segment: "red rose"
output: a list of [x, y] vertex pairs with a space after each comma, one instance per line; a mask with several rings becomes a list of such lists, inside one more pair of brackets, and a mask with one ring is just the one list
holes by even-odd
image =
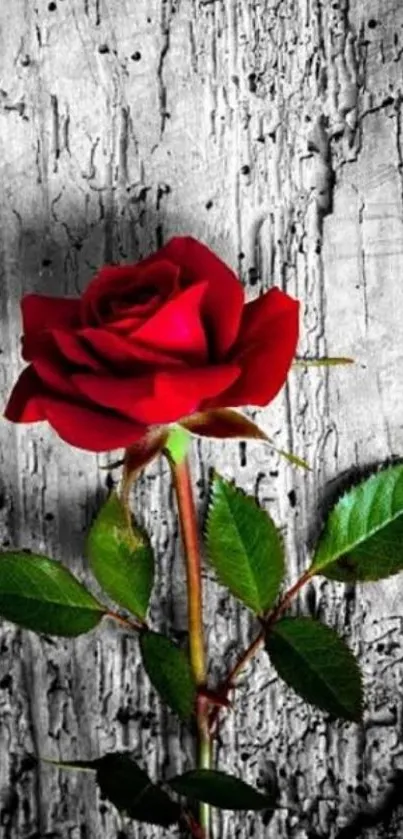
[[27, 295], [22, 300], [23, 329], [23, 358], [30, 363], [17, 381], [6, 408], [6, 417], [15, 422], [31, 422], [47, 420], [62, 438], [73, 445], [90, 451], [106, 451], [130, 445], [143, 436], [150, 426], [172, 423], [196, 412], [230, 406], [265, 405], [272, 400], [284, 383], [295, 352], [298, 336], [298, 303], [275, 287], [253, 302], [245, 304], [242, 286], [233, 272], [206, 247], [193, 238], [173, 238], [157, 253], [135, 265], [105, 266], [94, 278], [80, 299]]

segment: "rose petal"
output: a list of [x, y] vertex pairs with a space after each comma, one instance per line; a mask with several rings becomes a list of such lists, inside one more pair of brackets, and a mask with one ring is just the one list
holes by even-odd
[[110, 409], [128, 418], [146, 423], [158, 421], [153, 418], [149, 420], [149, 406], [153, 404], [154, 398], [154, 382], [152, 377], [141, 376], [124, 379], [113, 376], [98, 376], [90, 374], [72, 374], [72, 381], [85, 398], [98, 406]]
[[175, 370], [157, 373], [154, 378], [146, 377], [119, 379], [113, 376], [107, 377], [88, 374], [72, 375], [73, 383], [86, 397], [97, 404], [113, 410], [146, 425], [169, 423], [193, 412], [207, 396], [212, 397], [229, 387], [239, 374], [239, 369], [234, 364], [210, 368], [179, 368]]
[[[72, 370], [83, 371], [92, 368], [85, 365], [88, 356], [91, 364], [91, 356], [84, 346], [81, 354], [79, 344], [74, 335], [60, 332], [57, 336], [54, 331], [46, 331], [36, 336], [31, 343], [30, 352], [33, 367], [37, 375], [47, 390], [77, 400], [77, 391], [73, 384], [72, 377]], [[60, 350], [57, 341], [62, 336], [61, 344], [70, 350], [74, 348], [75, 359], [81, 362], [77, 370], [77, 365], [66, 359]], [[99, 373], [103, 368], [94, 358], [95, 370]], [[94, 362], [91, 367], [94, 369]]]
[[279, 336], [284, 340], [290, 339], [290, 345], [296, 344], [299, 321], [299, 301], [282, 291], [278, 287], [274, 287], [245, 306], [243, 314], [239, 338], [237, 345], [246, 347], [256, 339], [261, 340], [262, 333], [270, 326], [270, 339], [273, 344]]
[[132, 332], [147, 318], [151, 316], [154, 312], [164, 301], [156, 294], [145, 302], [136, 302], [134, 306], [128, 301], [123, 298], [116, 301], [111, 301], [110, 306], [111, 316], [108, 322], [109, 326], [113, 325], [113, 328], [123, 332]]
[[87, 406], [72, 402], [51, 394], [40, 381], [32, 366], [28, 366], [21, 374], [12, 392], [5, 410], [5, 417], [16, 423], [28, 423], [47, 420], [63, 440], [76, 447], [95, 452], [109, 451], [130, 446], [142, 437], [148, 431], [144, 426], [116, 415], [105, 409], [99, 410], [94, 406]]
[[79, 324], [80, 312], [80, 299], [47, 296], [43, 295], [30, 294], [23, 297], [21, 303], [21, 307], [24, 333], [28, 336], [32, 334], [56, 327], [67, 328], [75, 327]]
[[110, 331], [106, 329], [87, 327], [78, 333], [79, 337], [85, 341], [90, 350], [94, 352], [101, 361], [110, 368], [111, 365], [117, 373], [128, 370], [141, 373], [144, 364], [161, 367], [175, 366], [182, 364], [181, 360], [157, 348], [149, 348]]
[[238, 335], [244, 301], [244, 294], [242, 285], [233, 271], [214, 253], [206, 246], [192, 237], [175, 237], [168, 242], [153, 258], [164, 257], [170, 259], [182, 268], [182, 277], [189, 283], [195, 283], [204, 280], [208, 280], [208, 289], [203, 301], [202, 312], [203, 320], [206, 324], [214, 358], [218, 360], [223, 359], [233, 345]]
[[19, 377], [12, 391], [5, 409], [4, 416], [9, 420], [16, 423], [27, 423], [40, 421], [46, 418], [45, 416], [42, 403], [43, 387], [31, 364], [29, 367], [25, 368]]
[[201, 304], [207, 289], [207, 283], [203, 281], [186, 289], [157, 310], [154, 315], [143, 323], [136, 331], [133, 336], [136, 343], [161, 351], [166, 352], [200, 362], [205, 361], [207, 354], [207, 347], [205, 331], [201, 318]]
[[94, 407], [77, 404], [51, 397], [45, 397], [43, 400], [44, 410], [49, 423], [63, 440], [76, 447], [93, 452], [104, 452], [128, 447], [143, 436], [147, 429], [143, 426], [104, 410], [98, 410]]
[[99, 359], [89, 350], [84, 340], [81, 339], [79, 334], [56, 329], [51, 331], [51, 335], [57, 347], [66, 361], [83, 368], [87, 368], [96, 371], [101, 371], [103, 366]]
[[32, 365], [38, 377], [47, 390], [64, 396], [73, 398], [73, 400], [77, 398], [77, 391], [73, 384], [73, 378], [70, 371], [57, 352], [53, 352], [53, 356], [37, 358], [33, 360]]
[[240, 365], [242, 371], [237, 381], [226, 393], [204, 406], [204, 410], [211, 408], [246, 405], [266, 405], [273, 399], [285, 382], [289, 368], [295, 355], [298, 338], [298, 326], [299, 302], [281, 291], [277, 288], [273, 288], [261, 297], [245, 306], [239, 339], [233, 353], [234, 361]]
[[109, 303], [115, 307], [122, 296], [128, 298], [127, 303], [128, 310], [135, 304], [136, 289], [149, 286], [157, 288], [160, 292], [159, 297], [165, 300], [176, 290], [179, 273], [178, 267], [168, 260], [161, 258], [156, 265], [148, 261], [142, 261], [136, 264], [128, 265], [106, 266], [101, 269], [87, 287], [81, 298], [81, 316], [83, 325], [95, 325], [107, 322], [113, 317], [114, 308], [109, 308]]
[[181, 369], [173, 371], [165, 371], [156, 375], [155, 384], [155, 402], [165, 411], [166, 419], [161, 419], [161, 422], [172, 422], [198, 410], [203, 403], [205, 399], [213, 397], [229, 388], [232, 383], [236, 380], [240, 372], [240, 368], [234, 364], [218, 365], [214, 367]]

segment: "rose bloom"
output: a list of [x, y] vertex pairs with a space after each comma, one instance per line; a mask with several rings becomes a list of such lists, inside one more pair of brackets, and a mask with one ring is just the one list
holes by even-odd
[[264, 406], [272, 400], [284, 383], [295, 353], [298, 336], [298, 302], [275, 287], [246, 305], [242, 286], [233, 271], [204, 245], [188, 236], [173, 239], [155, 254], [134, 265], [105, 266], [99, 271], [80, 298], [60, 298], [30, 294], [21, 301], [23, 324], [22, 356], [29, 364], [20, 375], [7, 404], [5, 415], [12, 422], [27, 423], [46, 420], [66, 442], [86, 450], [100, 452], [129, 446], [142, 438], [150, 428], [180, 421], [196, 412], [247, 405]]

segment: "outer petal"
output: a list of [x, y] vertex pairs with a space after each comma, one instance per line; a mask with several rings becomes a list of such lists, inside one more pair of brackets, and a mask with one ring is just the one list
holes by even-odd
[[[104, 369], [95, 356], [90, 354], [83, 343], [78, 341], [75, 334], [56, 330], [54, 331], [46, 331], [38, 335], [32, 343], [30, 356], [34, 370], [44, 386], [46, 390], [76, 400], [78, 396], [77, 391], [72, 382], [72, 371], [94, 370], [98, 373]], [[59, 344], [74, 357], [74, 361], [68, 360], [59, 348]], [[24, 343], [24, 354], [26, 357], [26, 347]]]
[[[120, 378], [111, 375], [99, 376], [84, 373], [72, 374], [72, 382], [86, 400], [99, 407], [110, 409], [127, 418], [147, 424], [150, 422], [150, 404], [152, 407], [154, 400], [154, 381], [152, 377], [143, 376], [126, 378]], [[153, 418], [153, 422], [158, 421]]]
[[16, 423], [28, 423], [47, 420], [60, 437], [72, 445], [90, 451], [99, 452], [128, 447], [141, 438], [147, 429], [137, 423], [118, 416], [105, 409], [100, 410], [93, 406], [81, 405], [56, 396], [44, 387], [32, 367], [30, 366], [23, 371], [13, 390], [5, 411], [6, 418]]
[[153, 380], [147, 377], [120, 379], [113, 377], [99, 377], [88, 374], [76, 375], [72, 377], [75, 386], [89, 399], [98, 405], [104, 406], [145, 425], [158, 424], [173, 422], [193, 412], [207, 396], [212, 397], [228, 388], [239, 374], [239, 368], [233, 364], [210, 368], [185, 368], [157, 373]]
[[30, 294], [23, 296], [21, 306], [24, 333], [29, 335], [53, 328], [59, 327], [64, 328], [73, 328], [79, 324], [80, 314], [80, 300], [72, 298], [54, 297], [42, 295]]
[[208, 284], [204, 282], [193, 285], [186, 289], [164, 305], [134, 333], [133, 338], [136, 343], [153, 349], [196, 361], [200, 363], [206, 360], [207, 352], [207, 345], [205, 332], [201, 319], [201, 304], [206, 293]]
[[155, 396], [157, 404], [163, 406], [165, 411], [172, 411], [172, 417], [162, 421], [174, 421], [182, 417], [197, 411], [206, 398], [211, 398], [224, 391], [239, 377], [240, 369], [235, 363], [204, 368], [182, 369], [175, 371], [165, 371], [156, 375]]
[[235, 384], [224, 394], [216, 399], [210, 400], [203, 408], [249, 405], [266, 405], [274, 398], [285, 382], [289, 368], [295, 355], [298, 337], [299, 302], [281, 291], [277, 288], [273, 288], [261, 297], [245, 306], [241, 327], [239, 340], [232, 354], [234, 360], [241, 368], [242, 372]]
[[145, 427], [117, 415], [104, 409], [100, 410], [93, 406], [76, 404], [52, 397], [44, 397], [43, 404], [47, 420], [63, 440], [76, 447], [93, 452], [105, 452], [120, 448], [126, 448], [141, 438], [146, 431]]
[[44, 388], [31, 365], [23, 370], [14, 387], [7, 403], [4, 414], [6, 418], [15, 423], [27, 423], [40, 421], [45, 419], [45, 415], [42, 400]]
[[165, 257], [181, 267], [184, 279], [190, 284], [204, 280], [208, 280], [208, 289], [203, 301], [202, 313], [204, 322], [207, 328], [212, 351], [217, 361], [224, 358], [236, 340], [239, 329], [244, 301], [243, 287], [233, 271], [214, 253], [206, 246], [192, 237], [174, 237], [158, 253], [159, 257]]

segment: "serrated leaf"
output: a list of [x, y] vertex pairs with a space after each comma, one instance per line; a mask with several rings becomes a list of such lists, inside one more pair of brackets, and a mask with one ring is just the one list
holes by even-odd
[[280, 456], [294, 465], [310, 471], [309, 465], [299, 457], [276, 447], [272, 439], [258, 426], [251, 420], [242, 414], [232, 409], [222, 408], [224, 409], [214, 409], [204, 412], [197, 412], [192, 415], [181, 420], [181, 425], [193, 434], [204, 437], [220, 439], [242, 439], [246, 440], [259, 439], [266, 443]]
[[269, 794], [262, 794], [238, 778], [220, 771], [203, 769], [189, 771], [168, 781], [169, 786], [178, 794], [189, 799], [203, 802], [224, 810], [253, 810], [274, 809], [276, 794], [275, 789]]
[[331, 629], [315, 620], [304, 617], [282, 619], [270, 627], [266, 639], [266, 649], [273, 665], [281, 678], [303, 698], [309, 703], [327, 712], [333, 716], [357, 722], [361, 717], [363, 700], [361, 674], [357, 661], [342, 639]]
[[184, 721], [188, 721], [194, 710], [196, 698], [196, 689], [188, 657], [185, 652], [178, 647], [167, 637], [159, 633], [144, 631], [140, 637], [140, 645], [144, 667], [153, 685], [167, 705]]
[[403, 466], [399, 465], [384, 470], [355, 486], [341, 498], [330, 513], [316, 550], [312, 564], [312, 570], [329, 578], [347, 582], [368, 581], [386, 578], [403, 570]]
[[64, 636], [77, 636], [93, 629], [99, 623], [106, 611], [104, 607], [94, 597], [60, 562], [41, 555], [29, 554], [22, 552], [7, 552], [0, 554], [0, 615], [22, 627], [41, 633]]
[[133, 527], [123, 504], [117, 493], [112, 493], [98, 514], [89, 533], [87, 543], [87, 553], [91, 570], [102, 588], [115, 602], [142, 620], [146, 617], [154, 577], [154, 560], [152, 550], [147, 538], [138, 529]]
[[208, 558], [221, 582], [237, 597], [258, 615], [263, 615], [273, 603], [277, 596], [284, 574], [284, 554], [282, 541], [274, 523], [268, 514], [260, 508], [252, 497], [247, 496], [233, 485], [216, 474], [213, 479], [206, 526], [206, 535]]
[[63, 762], [56, 764], [60, 769], [92, 770], [96, 772], [96, 779], [102, 796], [108, 800], [123, 814], [134, 820], [160, 826], [167, 827], [178, 821], [180, 814], [180, 807], [164, 791], [154, 784], [129, 753], [123, 752], [109, 753], [100, 759], [89, 761], [75, 761]]

